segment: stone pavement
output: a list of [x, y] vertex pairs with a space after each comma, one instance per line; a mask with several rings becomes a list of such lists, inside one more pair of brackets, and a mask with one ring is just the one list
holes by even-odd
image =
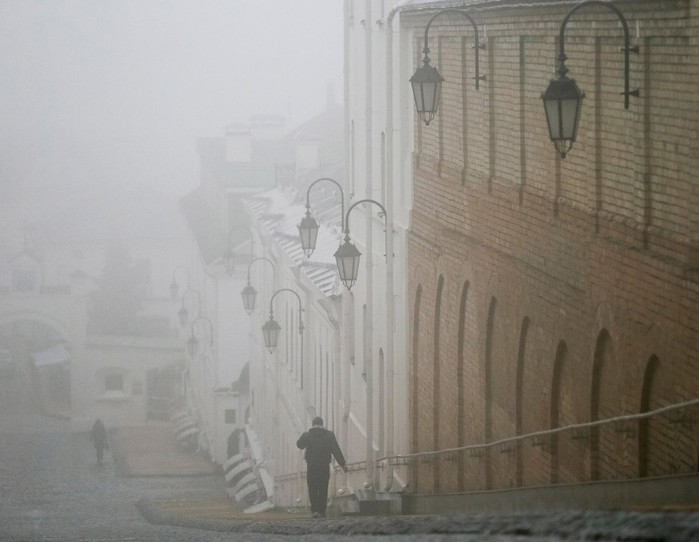
[[136, 504], [139, 511], [152, 524], [185, 527], [219, 532], [293, 536], [322, 535], [332, 536], [433, 535], [469, 535], [482, 540], [497, 538], [523, 540], [617, 540], [687, 542], [699, 540], [699, 512], [657, 512], [587, 511], [578, 510], [519, 514], [465, 514], [421, 516], [332, 516], [321, 519], [311, 519], [307, 514], [292, 510], [272, 510], [257, 514], [247, 514], [225, 495], [223, 477], [210, 476], [218, 471], [203, 455], [183, 451], [176, 442], [169, 423], [138, 428], [120, 428], [114, 435], [114, 457], [120, 471], [126, 476], [208, 476], [211, 480], [211, 490], [197, 495], [168, 495], [167, 499], [142, 497]]
[[224, 477], [220, 467], [211, 462], [205, 454], [185, 450], [177, 443], [171, 423], [150, 423], [145, 426], [120, 427], [110, 432], [110, 441], [116, 470], [121, 476], [134, 477], [157, 477], [205, 476], [212, 477], [210, 493], [191, 498], [187, 495], [165, 499], [141, 499], [138, 504], [139, 509], [146, 515], [170, 518], [170, 524], [177, 521], [248, 520], [252, 518], [256, 521], [303, 518], [299, 513], [275, 510], [253, 515], [245, 514], [242, 508], [225, 494]]
[[218, 472], [217, 466], [213, 463], [203, 454], [186, 451], [177, 443], [171, 423], [156, 422], [143, 426], [134, 426], [120, 427], [112, 431], [110, 438], [112, 445], [114, 458], [117, 465], [117, 471], [124, 476], [177, 476], [210, 475]]

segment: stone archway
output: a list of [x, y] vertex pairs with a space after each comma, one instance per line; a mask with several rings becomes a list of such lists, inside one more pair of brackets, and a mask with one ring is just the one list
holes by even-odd
[[146, 392], [147, 396], [146, 413], [147, 418], [153, 420], [169, 420], [173, 409], [172, 405], [177, 401], [182, 399], [181, 384], [182, 374], [182, 367], [176, 362], [161, 368], [154, 368], [148, 371], [146, 375]]
[[69, 416], [71, 405], [71, 379], [69, 346], [63, 333], [54, 326], [30, 317], [23, 317], [0, 323], [0, 349], [5, 350], [5, 364], [12, 368], [0, 373], [0, 407], [4, 413], [11, 414], [23, 412]]
[[70, 417], [75, 406], [74, 396], [76, 364], [82, 359], [85, 339], [86, 297], [67, 294], [10, 294], [0, 295], [0, 347], [8, 351], [15, 369], [14, 376], [9, 379], [0, 379], [0, 406], [4, 414], [33, 412]]

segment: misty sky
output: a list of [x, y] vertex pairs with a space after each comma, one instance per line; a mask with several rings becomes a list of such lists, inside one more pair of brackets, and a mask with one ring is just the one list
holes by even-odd
[[258, 113], [278, 113], [287, 117], [290, 129], [324, 109], [328, 84], [333, 84], [338, 103], [342, 101], [342, 0], [1, 0], [0, 9], [0, 197], [7, 201], [21, 194], [49, 194], [86, 183], [143, 181], [177, 196], [194, 187], [198, 180], [197, 136], [221, 136], [226, 125]]

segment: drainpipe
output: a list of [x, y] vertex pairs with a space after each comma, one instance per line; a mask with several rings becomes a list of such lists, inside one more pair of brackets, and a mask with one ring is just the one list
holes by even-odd
[[[342, 296], [342, 320], [345, 324], [344, 343], [342, 362], [342, 376], [343, 382], [342, 399], [343, 403], [342, 420], [341, 446], [343, 450], [349, 450], [349, 423], [351, 400], [351, 389], [350, 354], [353, 350], [349, 342], [354, 340], [354, 336], [347, 333], [347, 324], [350, 318], [349, 303], [354, 301], [352, 297]], [[343, 46], [344, 50], [343, 59], [344, 126], [345, 142], [344, 152], [345, 160], [345, 186], [349, 188], [350, 177], [351, 157], [349, 146], [350, 136], [350, 120], [349, 108], [350, 88], [349, 84], [350, 76], [349, 54], [350, 32], [349, 28], [350, 10], [349, 4], [351, 0], [344, 0], [344, 41]], [[351, 328], [354, 329], [354, 321]]]
[[[373, 232], [372, 228], [373, 214], [370, 210], [366, 215], [366, 222], [367, 256], [365, 266], [365, 271], [367, 279], [366, 294], [367, 316], [366, 329], [367, 335], [364, 339], [366, 343], [365, 351], [368, 355], [365, 360], [366, 380], [366, 431], [367, 435], [366, 448], [367, 482], [375, 491], [378, 485], [375, 480], [375, 471], [373, 442], [374, 438], [373, 421], [374, 414], [373, 409], [373, 277]], [[372, 75], [373, 66], [372, 59], [372, 0], [366, 0], [365, 7], [365, 19], [364, 23], [366, 35], [365, 46], [365, 138], [365, 151], [366, 199], [372, 199], [373, 181], [372, 138], [373, 134], [372, 99], [373, 86]]]
[[[325, 308], [327, 316], [333, 330], [333, 341], [334, 345], [333, 352], [334, 365], [332, 386], [333, 388], [331, 408], [328, 418], [327, 426], [335, 428], [340, 426], [340, 420], [336, 409], [338, 408], [342, 390], [343, 379], [344, 375], [340, 372], [341, 360], [343, 354], [342, 341], [343, 337], [341, 321], [348, 321], [338, 319], [338, 314], [344, 318], [342, 297], [334, 296], [327, 301], [321, 300], [321, 305]], [[344, 433], [341, 435], [342, 443], [340, 448], [347, 451], [347, 439]], [[343, 486], [347, 488], [347, 474], [343, 474]], [[342, 423], [344, 424], [345, 418], [346, 406], [342, 414]]]
[[354, 334], [349, 331], [355, 329], [354, 321], [350, 321], [353, 315], [350, 309], [355, 300], [350, 296], [342, 296], [342, 320], [345, 324], [343, 328], [343, 343], [345, 346], [342, 353], [342, 378], [343, 382], [342, 399], [343, 406], [342, 415], [342, 443], [341, 448], [344, 450], [349, 450], [349, 427], [351, 407], [351, 363], [350, 354], [353, 350], [351, 344], [354, 339]]
[[[395, 376], [394, 361], [395, 299], [393, 269], [394, 258], [393, 245], [394, 198], [393, 187], [393, 86], [393, 19], [400, 9], [397, 5], [388, 14], [385, 25], [386, 45], [385, 49], [386, 59], [386, 118], [385, 122], [386, 138], [385, 160], [386, 174], [386, 199], [384, 203], [387, 211], [386, 224], [386, 305], [387, 309], [386, 328], [386, 427], [387, 427], [385, 456], [390, 457], [394, 455], [395, 416], [394, 380]], [[393, 466], [386, 464], [386, 480], [385, 491], [390, 491], [394, 485]]]

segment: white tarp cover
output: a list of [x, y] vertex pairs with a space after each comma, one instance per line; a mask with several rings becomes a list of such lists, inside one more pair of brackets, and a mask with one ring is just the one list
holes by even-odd
[[58, 344], [44, 351], [33, 353], [32, 356], [35, 366], [39, 367], [44, 366], [53, 365], [70, 361], [70, 354], [66, 349], [63, 344]]
[[189, 436], [194, 435], [199, 433], [201, 431], [196, 427], [191, 427], [181, 432], [176, 435], [177, 440], [180, 441], [187, 439]]

